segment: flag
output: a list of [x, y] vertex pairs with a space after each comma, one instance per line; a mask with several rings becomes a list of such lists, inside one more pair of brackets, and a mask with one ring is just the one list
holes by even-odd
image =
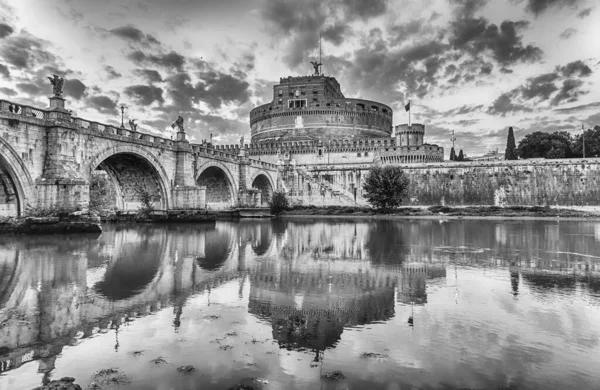
[[410, 100], [409, 103], [405, 105], [405, 111], [410, 111]]

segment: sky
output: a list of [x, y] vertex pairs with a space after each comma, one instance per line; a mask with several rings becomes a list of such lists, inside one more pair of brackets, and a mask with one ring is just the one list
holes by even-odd
[[394, 108], [394, 126], [409, 121], [404, 106], [410, 98], [412, 123], [425, 123], [425, 141], [445, 147], [448, 156], [454, 130], [457, 148], [472, 157], [497, 148], [504, 152], [508, 127], [513, 126], [517, 142], [532, 131], [568, 131], [575, 134], [600, 123], [600, 4], [595, 0], [162, 0], [0, 0], [0, 98], [23, 104], [47, 108], [52, 89], [47, 77], [55, 73], [65, 78], [64, 96], [68, 106], [79, 118], [120, 125], [120, 105], [125, 105], [125, 121], [136, 119], [139, 131], [171, 137], [174, 133], [170, 125], [181, 114], [191, 143], [212, 137], [214, 143], [235, 144], [241, 136], [250, 139], [249, 110], [272, 99], [273, 86], [282, 77], [312, 74], [311, 60], [317, 59], [321, 34], [323, 73], [337, 78], [346, 97], [375, 100]]

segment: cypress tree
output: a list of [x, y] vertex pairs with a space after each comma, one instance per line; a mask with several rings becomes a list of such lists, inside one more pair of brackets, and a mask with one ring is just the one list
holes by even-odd
[[507, 144], [505, 152], [505, 160], [515, 160], [519, 157], [517, 157], [517, 153], [514, 135], [512, 127], [509, 127], [508, 135], [507, 140]]
[[462, 151], [462, 148], [459, 152], [458, 156], [456, 160], [459, 161], [464, 161], [463, 149]]
[[454, 148], [454, 147], [451, 148], [450, 157], [450, 161], [455, 161], [456, 159], [456, 154]]

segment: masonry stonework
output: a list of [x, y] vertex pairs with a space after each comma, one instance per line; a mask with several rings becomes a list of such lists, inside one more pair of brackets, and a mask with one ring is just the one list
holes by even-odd
[[[87, 209], [89, 202], [89, 185], [93, 170], [101, 169], [105, 171], [115, 188], [117, 207], [122, 210], [136, 210], [141, 206], [140, 191], [148, 191], [156, 210], [168, 210], [205, 209], [211, 200], [207, 194], [214, 190], [198, 182], [201, 172], [211, 168], [225, 178], [222, 186], [228, 188], [227, 201], [217, 201], [212, 208], [237, 207], [241, 171], [244, 184], [259, 171], [268, 175], [271, 183], [277, 183], [277, 165], [249, 157], [244, 159], [244, 169], [240, 170], [242, 161], [238, 155], [239, 150], [217, 150], [213, 144], [190, 144], [182, 131], [175, 141], [138, 132], [73, 117], [64, 107], [64, 101], [56, 102], [51, 99], [51, 108], [40, 109], [0, 100], [0, 216], [14, 216], [27, 214], [28, 210], [37, 208], [62, 209]], [[253, 194], [258, 190], [246, 189]]]

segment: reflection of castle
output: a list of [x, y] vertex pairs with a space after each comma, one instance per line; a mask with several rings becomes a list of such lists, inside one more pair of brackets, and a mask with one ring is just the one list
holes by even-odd
[[426, 282], [429, 279], [442, 278], [446, 278], [446, 269], [444, 264], [410, 264], [404, 267], [399, 278], [397, 301], [402, 303], [409, 304], [416, 304], [421, 305], [427, 303]]
[[320, 267], [307, 267], [305, 262], [277, 268], [276, 272], [272, 267], [262, 267], [252, 272], [249, 305], [249, 312], [270, 321], [273, 329], [273, 338], [278, 340], [280, 346], [285, 348], [302, 349], [321, 351], [335, 346], [341, 335], [345, 326], [357, 326], [390, 319], [394, 314], [394, 288], [396, 283], [394, 272], [363, 273], [341, 272], [340, 267], [332, 272], [326, 272]]

